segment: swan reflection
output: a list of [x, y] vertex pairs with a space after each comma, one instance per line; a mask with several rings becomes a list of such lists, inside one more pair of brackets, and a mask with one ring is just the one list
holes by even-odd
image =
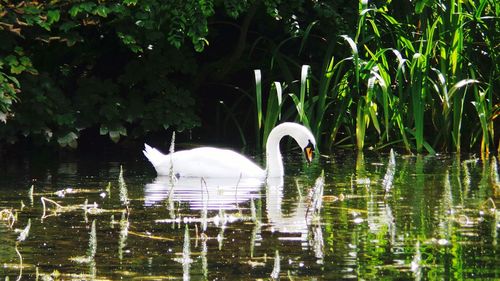
[[[266, 185], [260, 179], [246, 178], [190, 178], [182, 177], [177, 179], [159, 175], [152, 183], [145, 185], [145, 206], [151, 206], [159, 204], [165, 200], [189, 204], [191, 210], [228, 210], [237, 209], [238, 205], [260, 197], [260, 190], [265, 186], [267, 218], [272, 230], [287, 233], [300, 233], [307, 235], [308, 227], [311, 223], [312, 217], [318, 211], [321, 206], [315, 206], [322, 195], [322, 189], [323, 181], [319, 178], [308, 196], [298, 198], [297, 202], [293, 202], [294, 208], [285, 214], [282, 210], [283, 198], [283, 178], [268, 179]], [[320, 188], [321, 194], [316, 193]]]
[[276, 182], [276, 186], [267, 186], [266, 191], [266, 206], [268, 217], [268, 219], [274, 230], [286, 233], [298, 233], [307, 234], [309, 228], [315, 215], [319, 217], [319, 210], [321, 209], [324, 183], [323, 175], [316, 180], [314, 187], [310, 188], [307, 196], [300, 196], [296, 201], [292, 203], [294, 207], [288, 212], [284, 213], [282, 209], [283, 201], [283, 182]]
[[[251, 215], [234, 217], [231, 221], [242, 220], [253, 221], [255, 225], [252, 240], [252, 248], [260, 243], [256, 236], [260, 236], [263, 227], [268, 231], [281, 233], [279, 240], [292, 241], [299, 241], [304, 249], [311, 247], [315, 253], [316, 257], [320, 263], [323, 257], [323, 240], [321, 226], [315, 223], [314, 219], [319, 217], [319, 211], [323, 194], [324, 177], [319, 177], [307, 196], [299, 197], [295, 202], [291, 202], [294, 206], [288, 211], [284, 211], [282, 207], [283, 203], [283, 178], [268, 178], [265, 184], [260, 179], [238, 178], [192, 178], [182, 177], [178, 179], [159, 176], [152, 183], [145, 185], [145, 206], [151, 206], [159, 204], [165, 200], [182, 203], [188, 203], [191, 210], [201, 210], [200, 219], [192, 218], [184, 220], [172, 214], [173, 219], [157, 220], [157, 222], [202, 222], [202, 231], [206, 231], [206, 222], [212, 223], [223, 231], [225, 225], [221, 220], [226, 221], [220, 211], [236, 210], [240, 204], [249, 203]], [[263, 223], [264, 218], [255, 218], [254, 200], [260, 197], [260, 190], [265, 187], [265, 205], [267, 216], [267, 223]], [[207, 218], [207, 210], [219, 210], [219, 214], [214, 217]]]
[[238, 204], [246, 202], [253, 198], [259, 197], [259, 192], [264, 183], [261, 180], [253, 178], [211, 178], [189, 177], [172, 178], [167, 176], [158, 176], [153, 183], [145, 185], [145, 206], [151, 206], [157, 204], [166, 199], [178, 202], [185, 202], [189, 203], [190, 209], [197, 210], [201, 209], [214, 210], [224, 209], [225, 210], [238, 208]]

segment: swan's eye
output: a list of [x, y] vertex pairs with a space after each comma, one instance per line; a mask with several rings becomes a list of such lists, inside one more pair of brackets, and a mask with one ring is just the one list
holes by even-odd
[[308, 145], [304, 148], [304, 151], [306, 159], [308, 163], [311, 163], [314, 157], [314, 145], [309, 141]]

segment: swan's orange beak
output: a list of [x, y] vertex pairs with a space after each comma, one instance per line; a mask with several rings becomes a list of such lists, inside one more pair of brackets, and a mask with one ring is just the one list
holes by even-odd
[[308, 163], [311, 163], [314, 157], [314, 146], [310, 141], [309, 143], [304, 149], [305, 157]]

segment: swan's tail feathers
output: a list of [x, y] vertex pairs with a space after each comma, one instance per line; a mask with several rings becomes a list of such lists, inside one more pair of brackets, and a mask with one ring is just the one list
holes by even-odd
[[145, 148], [143, 151], [144, 154], [147, 158], [153, 165], [155, 167], [159, 166], [165, 158], [165, 155], [159, 151], [155, 148], [153, 148], [150, 146], [146, 144], [145, 143]]

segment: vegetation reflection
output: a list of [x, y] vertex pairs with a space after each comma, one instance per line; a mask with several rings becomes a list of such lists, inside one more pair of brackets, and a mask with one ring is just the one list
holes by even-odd
[[[41, 188], [38, 182], [12, 200], [1, 196], [0, 231], [4, 243], [0, 257], [3, 264], [2, 274], [8, 279], [33, 278], [76, 280], [80, 279], [149, 278], [210, 279], [220, 276], [236, 276], [240, 279], [313, 277], [318, 279], [359, 278], [368, 279], [383, 276], [418, 279], [465, 278], [493, 279], [499, 276], [495, 251], [498, 244], [500, 223], [498, 205], [499, 182], [497, 158], [486, 160], [436, 156], [400, 156], [392, 152], [381, 158], [359, 154], [349, 162], [342, 158], [330, 158], [320, 165], [326, 172], [315, 180], [307, 174], [286, 178], [276, 186], [270, 184], [246, 190], [240, 185], [237, 192], [215, 186], [208, 180], [193, 181], [195, 186], [189, 189], [156, 179], [143, 185], [128, 177], [126, 168], [112, 168], [117, 178], [110, 182], [108, 177], [97, 183], [100, 187], [51, 189]], [[33, 206], [17, 205], [20, 200], [34, 201]], [[481, 253], [481, 262], [471, 251]], [[242, 268], [240, 273], [232, 272], [232, 268]]]

